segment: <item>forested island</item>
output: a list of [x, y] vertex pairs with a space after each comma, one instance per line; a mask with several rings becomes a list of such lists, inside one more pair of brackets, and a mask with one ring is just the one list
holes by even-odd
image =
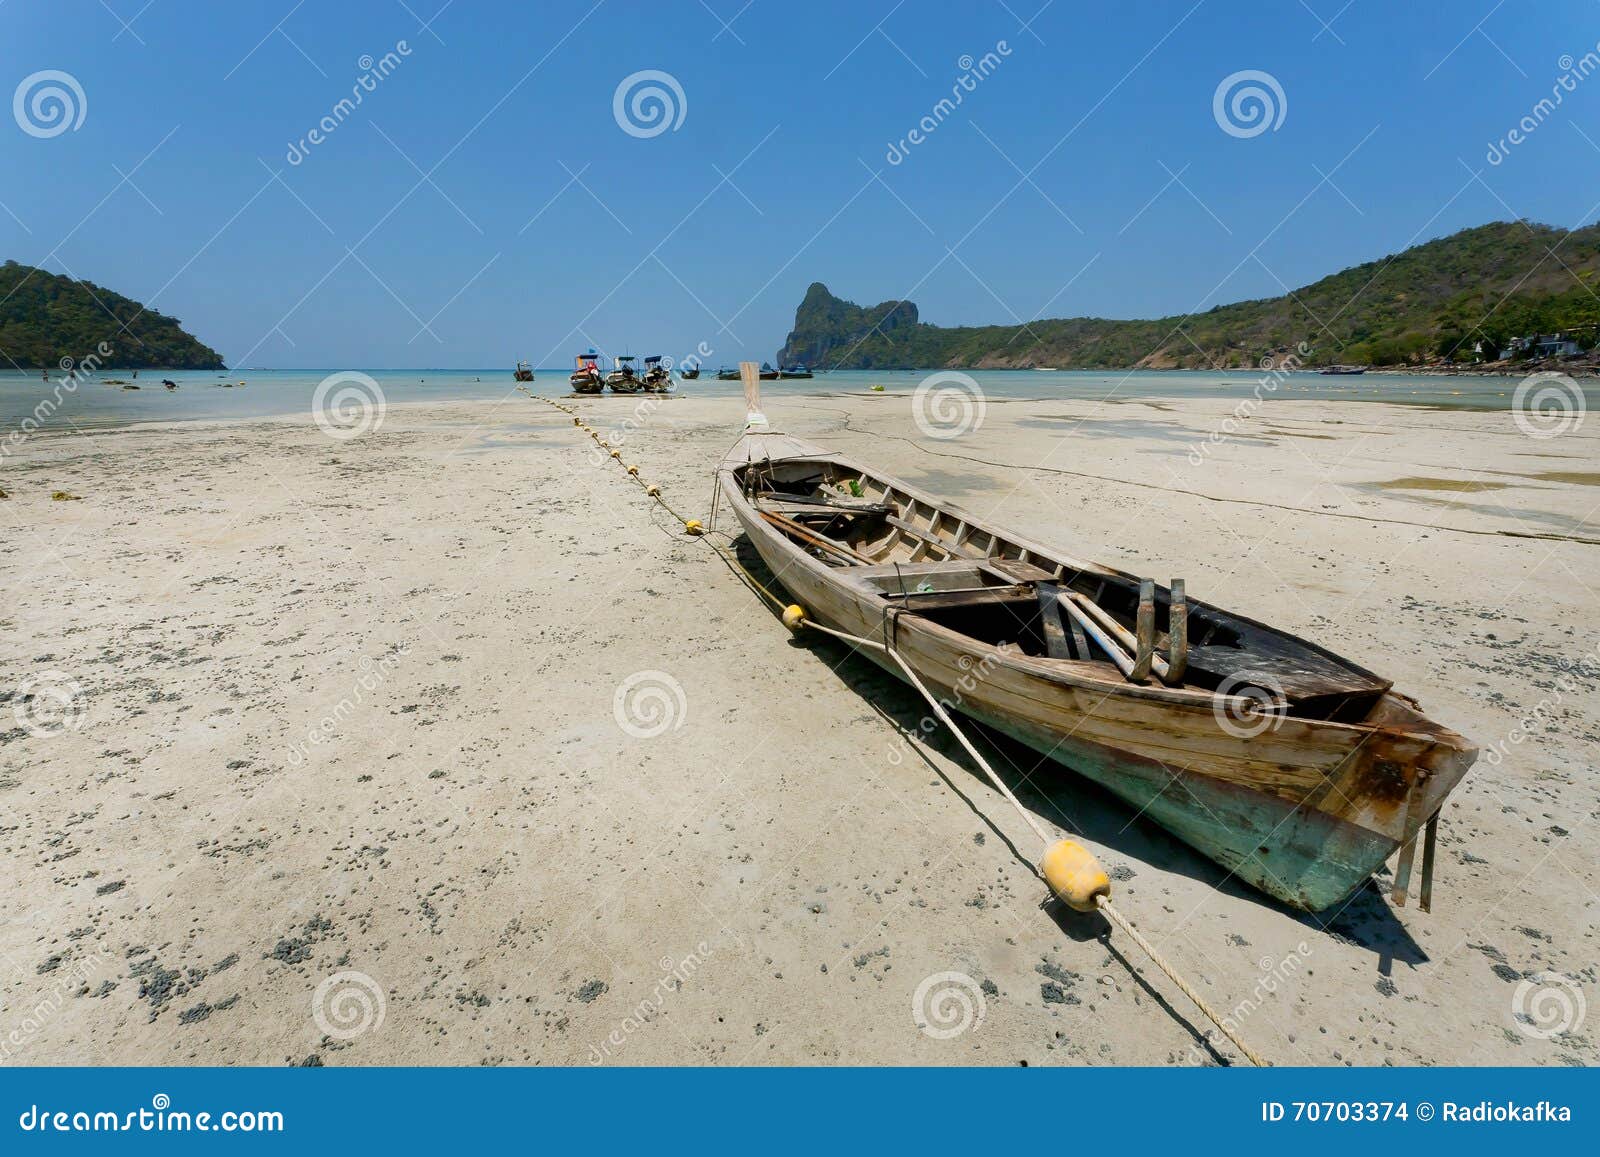
[[1061, 368], [1222, 369], [1254, 366], [1306, 346], [1312, 351], [1305, 361], [1380, 367], [1496, 363], [1506, 351], [1515, 359], [1535, 357], [1539, 336], [1562, 338], [1561, 349], [1593, 350], [1600, 325], [1600, 300], [1594, 289], [1600, 274], [1600, 224], [1573, 231], [1518, 220], [1471, 228], [1334, 274], [1282, 296], [1218, 306], [1199, 314], [1143, 320], [1080, 318], [1034, 320], [1022, 325], [944, 327], [921, 322], [915, 303], [890, 300], [868, 308], [837, 298], [821, 282], [810, 285], [778, 363], [830, 369], [925, 368]]
[[100, 351], [103, 342], [110, 352], [99, 356], [101, 368], [226, 369], [222, 356], [182, 329], [179, 321], [94, 283], [74, 279], [7, 260], [0, 268], [0, 367], [27, 369], [55, 369], [71, 358], [74, 363]]

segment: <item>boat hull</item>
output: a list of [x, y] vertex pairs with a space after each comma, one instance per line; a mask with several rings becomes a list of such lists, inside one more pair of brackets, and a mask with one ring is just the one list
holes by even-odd
[[1384, 865], [1400, 843], [1312, 808], [1303, 808], [1276, 796], [1172, 769], [1167, 765], [1124, 750], [1062, 737], [974, 707], [966, 713], [1113, 793], [1141, 814], [1245, 882], [1293, 906], [1316, 912], [1340, 903]]
[[[1373, 875], [1434, 814], [1477, 756], [1462, 738], [1424, 718], [1405, 697], [1386, 691], [1368, 723], [1350, 724], [1287, 715], [1256, 731], [1220, 717], [1209, 693], [1086, 678], [1052, 662], [963, 635], [919, 613], [887, 614], [882, 598], [840, 577], [850, 572], [815, 559], [778, 531], [747, 501], [726, 465], [720, 494], [777, 580], [814, 621], [861, 638], [892, 641], [897, 651], [947, 705], [1024, 743], [1050, 760], [1095, 782], [1238, 878], [1291, 906], [1316, 912], [1341, 902]], [[902, 680], [900, 667], [875, 648], [857, 650]]]

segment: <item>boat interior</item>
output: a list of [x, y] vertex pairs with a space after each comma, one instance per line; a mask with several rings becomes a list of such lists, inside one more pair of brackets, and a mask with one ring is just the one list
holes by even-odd
[[737, 486], [762, 519], [813, 558], [840, 571], [839, 578], [882, 600], [887, 618], [915, 614], [989, 646], [1021, 652], [1095, 677], [1250, 697], [1296, 717], [1348, 723], [1375, 722], [1386, 714], [1389, 682], [1302, 639], [1187, 598], [1177, 580], [1168, 588], [1107, 568], [1051, 558], [841, 460], [823, 456], [753, 460], [732, 470]]

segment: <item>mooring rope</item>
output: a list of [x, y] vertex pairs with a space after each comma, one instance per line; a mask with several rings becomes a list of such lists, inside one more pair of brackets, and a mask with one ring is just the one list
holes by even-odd
[[[1048, 849], [1054, 841], [1035, 816], [1029, 812], [897, 650], [886, 641], [880, 642], [824, 626], [801, 614], [793, 623], [837, 638], [853, 646], [870, 648], [884, 653], [895, 662], [938, 717], [980, 767], [996, 790], [1007, 800]], [[572, 415], [575, 426], [585, 432], [644, 489], [646, 496], [658, 503], [692, 535], [699, 537], [744, 581], [782, 613], [790, 608], [739, 561], [735, 554], [707, 538], [707, 533], [722, 533], [681, 515], [662, 498], [660, 485], [647, 483], [640, 475], [637, 467], [623, 464], [619, 450], [615, 449], [569, 407], [518, 386], [527, 395]], [[1240, 1036], [1210, 1004], [1112, 903], [1108, 895], [1100, 894], [1093, 898], [1098, 910], [1125, 932], [1252, 1064], [1267, 1068], [1268, 1062]], [[786, 625], [791, 617], [785, 612]]]
[[[858, 647], [867, 647], [883, 652], [898, 664], [935, 713], [985, 773], [992, 784], [1011, 804], [1047, 848], [1054, 842], [1031, 812], [1027, 810], [946, 711], [943, 705], [929, 690], [911, 667], [892, 646], [817, 624], [809, 619], [801, 619], [802, 625], [831, 635]], [[1095, 896], [1098, 909], [1128, 934], [1151, 959], [1238, 1048], [1254, 1065], [1266, 1067], [1267, 1062], [1237, 1034], [1208, 1002], [1114, 906], [1107, 895]]]

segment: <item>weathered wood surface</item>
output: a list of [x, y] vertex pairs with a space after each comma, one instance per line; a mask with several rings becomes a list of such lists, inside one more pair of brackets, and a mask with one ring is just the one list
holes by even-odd
[[[865, 492], [906, 512], [891, 518], [896, 536], [939, 540], [943, 549], [1017, 581], [1036, 583], [1057, 575], [1092, 576], [1138, 588], [1131, 576], [1054, 554], [1042, 546], [987, 528], [970, 516], [785, 435], [746, 437], [729, 457], [720, 478], [724, 497], [775, 577], [816, 621], [851, 634], [889, 641], [930, 686], [960, 710], [1008, 732], [1115, 791], [1185, 840], [1262, 889], [1292, 904], [1315, 909], [1335, 902], [1368, 877], [1437, 810], [1477, 755], [1470, 743], [1426, 718], [1380, 678], [1313, 646], [1236, 615], [1226, 619], [1276, 643], [1275, 654], [1310, 657], [1300, 664], [1309, 677], [1329, 667], [1348, 676], [1344, 685], [1379, 695], [1367, 721], [1353, 723], [1299, 717], [1291, 710], [1254, 735], [1223, 726], [1229, 710], [1243, 712], [1245, 705], [1193, 687], [1130, 684], [1108, 663], [1072, 661], [973, 639], [926, 617], [852, 574], [884, 574], [885, 566], [832, 565], [816, 558], [745, 499], [732, 471], [748, 462], [814, 457], [853, 474]], [[1191, 669], [1201, 665], [1206, 647], [1189, 647]], [[863, 556], [853, 549], [831, 557], [849, 563]], [[1064, 588], [1059, 604], [1067, 610], [1076, 602]]]

